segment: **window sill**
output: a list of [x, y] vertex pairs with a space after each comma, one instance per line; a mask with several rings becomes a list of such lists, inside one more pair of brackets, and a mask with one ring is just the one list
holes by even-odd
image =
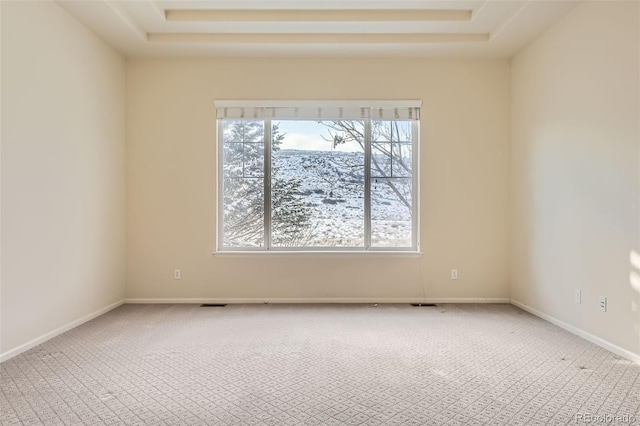
[[253, 251], [249, 250], [245, 251], [215, 251], [211, 254], [216, 257], [249, 257], [253, 256], [260, 257], [264, 256], [285, 257], [402, 257], [417, 258], [423, 256], [422, 252], [413, 251], [391, 250], [351, 251], [301, 251], [270, 250], [268, 251], [257, 250]]

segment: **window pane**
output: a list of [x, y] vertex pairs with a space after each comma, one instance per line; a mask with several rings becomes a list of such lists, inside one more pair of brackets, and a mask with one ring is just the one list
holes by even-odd
[[223, 120], [223, 140], [226, 143], [241, 142], [264, 142], [264, 121], [233, 120]]
[[223, 175], [223, 247], [259, 247], [264, 246], [264, 147], [263, 141], [264, 133], [264, 125], [262, 121], [253, 121], [231, 120], [223, 122], [223, 143], [222, 147]]
[[397, 142], [399, 143], [392, 143], [392, 170], [391, 177], [412, 177], [412, 147], [411, 143]]
[[242, 176], [247, 177], [264, 177], [264, 143], [243, 143], [243, 167]]
[[413, 247], [412, 230], [412, 125], [410, 121], [372, 121], [371, 126], [372, 141], [371, 160], [371, 247]]
[[372, 121], [371, 128], [372, 140], [371, 177], [411, 177], [412, 153], [411, 155], [412, 139], [412, 127], [410, 121]]
[[371, 246], [376, 247], [412, 247], [412, 191], [410, 178], [371, 178]]
[[371, 125], [372, 141], [387, 142], [412, 142], [412, 121], [378, 121], [374, 120]]
[[262, 178], [227, 177], [224, 179], [223, 198], [223, 247], [260, 247], [264, 245], [264, 183]]
[[273, 139], [271, 180], [272, 210], [272, 247], [364, 247], [364, 124], [358, 121], [321, 122], [288, 120], [274, 123], [272, 130]]
[[392, 173], [392, 150], [391, 143], [381, 142], [372, 142], [371, 159], [371, 177], [391, 177]]
[[375, 120], [371, 122], [371, 134], [372, 142], [391, 142], [391, 121], [375, 121]]

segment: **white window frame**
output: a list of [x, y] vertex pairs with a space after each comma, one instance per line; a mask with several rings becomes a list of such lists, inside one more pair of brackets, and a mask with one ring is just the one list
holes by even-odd
[[[420, 254], [420, 167], [420, 120], [412, 120], [412, 243], [411, 247], [371, 247], [371, 121], [394, 121], [389, 119], [355, 118], [344, 117], [343, 120], [363, 121], [365, 127], [364, 178], [364, 247], [271, 247], [271, 129], [272, 121], [296, 120], [296, 118], [246, 118], [227, 118], [231, 120], [263, 121], [264, 125], [264, 245], [260, 247], [224, 247], [223, 200], [223, 128], [221, 124], [225, 119], [219, 117], [216, 121], [217, 192], [216, 197], [216, 247], [214, 251], [215, 255], [259, 254], [274, 253], [285, 254], [300, 254], [304, 253], [315, 254]], [[376, 108], [381, 107], [413, 107], [421, 105], [421, 101], [221, 101], [215, 101], [215, 108], [234, 107], [307, 107], [335, 106]], [[314, 119], [300, 117], [299, 121], [309, 121]]]

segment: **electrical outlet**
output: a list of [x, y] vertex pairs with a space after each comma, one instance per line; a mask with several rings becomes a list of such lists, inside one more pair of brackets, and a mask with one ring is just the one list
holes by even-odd
[[451, 279], [453, 280], [457, 280], [458, 278], [458, 270], [456, 269], [452, 269], [451, 272]]
[[604, 312], [608, 311], [607, 310], [607, 298], [603, 296], [600, 296], [599, 301], [599, 309]]
[[179, 269], [175, 269], [174, 272], [174, 279], [176, 280], [180, 280], [181, 278], [181, 270]]
[[576, 303], [581, 304], [581, 290], [579, 289], [575, 289], [574, 295]]

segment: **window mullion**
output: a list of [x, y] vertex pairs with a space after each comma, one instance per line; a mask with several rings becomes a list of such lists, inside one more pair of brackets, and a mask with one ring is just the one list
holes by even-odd
[[272, 132], [270, 119], [264, 119], [264, 126], [264, 187], [264, 243], [266, 251], [271, 249], [271, 169], [271, 136]]
[[217, 176], [218, 182], [216, 198], [217, 206], [217, 222], [216, 226], [217, 250], [221, 250], [223, 248], [224, 236], [224, 189], [223, 156], [223, 120], [217, 120], [217, 138], [216, 145], [217, 167]]
[[412, 165], [411, 174], [412, 196], [412, 249], [420, 251], [420, 239], [419, 226], [420, 222], [419, 218], [420, 212], [420, 204], [419, 200], [420, 196], [419, 192], [420, 188], [419, 163], [420, 159], [419, 142], [419, 122], [414, 120], [411, 124], [412, 132]]
[[364, 158], [364, 178], [365, 182], [364, 215], [364, 243], [365, 249], [369, 249], [371, 245], [371, 154], [371, 119], [367, 119], [364, 124], [365, 125]]

